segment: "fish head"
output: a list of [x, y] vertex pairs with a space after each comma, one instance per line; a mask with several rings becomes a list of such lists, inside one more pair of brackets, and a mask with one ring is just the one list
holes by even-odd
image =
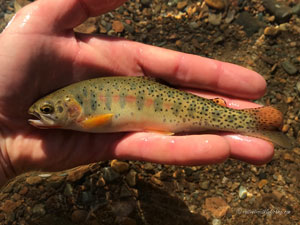
[[29, 119], [28, 122], [32, 125], [38, 128], [63, 128], [67, 127], [70, 122], [69, 119], [68, 114], [68, 106], [66, 103], [66, 99], [64, 98], [54, 99], [56, 98], [46, 98], [48, 97], [40, 99], [36, 102], [29, 108], [28, 113], [36, 118], [34, 119]]

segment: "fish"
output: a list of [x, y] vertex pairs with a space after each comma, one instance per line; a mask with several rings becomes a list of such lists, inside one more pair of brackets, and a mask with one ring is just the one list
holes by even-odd
[[283, 114], [277, 109], [271, 106], [265, 106], [256, 108], [238, 109], [228, 108], [221, 98], [207, 99], [175, 88], [151, 78], [143, 76], [115, 77], [102, 77], [81, 81], [62, 88], [38, 100], [29, 108], [28, 113], [35, 118], [27, 120], [30, 124], [38, 128], [45, 129], [53, 128], [73, 130], [94, 133], [135, 132], [140, 131], [157, 132], [170, 135], [185, 133], [197, 133], [207, 131], [218, 131], [231, 132], [263, 139], [285, 148], [292, 148], [292, 141], [285, 134], [280, 131], [283, 123]]

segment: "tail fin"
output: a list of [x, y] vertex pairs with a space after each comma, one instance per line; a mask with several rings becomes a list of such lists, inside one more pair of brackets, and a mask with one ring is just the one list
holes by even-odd
[[282, 127], [283, 121], [283, 114], [278, 110], [270, 106], [265, 106], [265, 107], [249, 109], [243, 109], [243, 111], [245, 111], [249, 113], [253, 116], [254, 116], [257, 123], [257, 130], [253, 133], [254, 132], [244, 133], [247, 135], [256, 137], [261, 138], [265, 140], [270, 141], [282, 147], [290, 149], [291, 148], [295, 145], [295, 141], [294, 141], [286, 136], [285, 134], [280, 131]]
[[270, 106], [265, 106], [265, 107], [246, 109], [242, 109], [242, 111], [245, 111], [249, 113], [255, 117], [257, 122], [258, 129], [263, 129], [272, 130], [281, 129], [283, 122], [283, 114], [278, 110], [277, 109]]
[[245, 133], [245, 135], [247, 135], [263, 139], [267, 141], [274, 142], [272, 143], [276, 144], [281, 147], [289, 149], [293, 148], [296, 144], [295, 141], [288, 137], [283, 133], [279, 131], [261, 130], [256, 131], [258, 132], [252, 133]]

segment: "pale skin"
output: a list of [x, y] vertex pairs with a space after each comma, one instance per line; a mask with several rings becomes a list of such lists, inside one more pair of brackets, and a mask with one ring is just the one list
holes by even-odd
[[222, 96], [222, 94], [229, 94], [235, 98], [224, 98], [229, 107], [240, 108], [254, 107], [258, 106], [242, 98], [253, 99], [261, 97], [265, 93], [266, 83], [259, 74], [239, 66], [201, 57], [168, 50], [122, 39], [91, 35], [75, 34], [72, 29], [90, 16], [95, 16], [111, 10], [122, 4], [125, 0], [39, 0], [20, 10], [7, 28], [0, 35], [0, 154], [0, 185], [4, 184], [11, 178], [17, 175], [30, 170], [57, 171], [93, 162], [116, 158], [121, 159], [148, 161], [167, 164], [186, 165], [198, 165], [220, 163], [230, 157], [250, 163], [259, 165], [270, 161], [274, 153], [274, 149], [271, 143], [255, 138], [230, 134], [209, 134], [178, 136], [168, 136], [156, 133], [92, 134], [61, 130], [43, 130], [30, 126], [27, 121], [29, 117], [27, 110], [33, 102], [44, 95], [68, 84], [93, 77], [113, 75], [144, 75], [158, 77], [181, 87], [190, 87], [197, 88], [196, 94], [208, 97]]

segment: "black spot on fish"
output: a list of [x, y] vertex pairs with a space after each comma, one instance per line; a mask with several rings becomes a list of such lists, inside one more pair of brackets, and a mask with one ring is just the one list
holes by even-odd
[[61, 113], [62, 113], [64, 109], [63, 108], [62, 106], [58, 106], [57, 109], [58, 112]]

